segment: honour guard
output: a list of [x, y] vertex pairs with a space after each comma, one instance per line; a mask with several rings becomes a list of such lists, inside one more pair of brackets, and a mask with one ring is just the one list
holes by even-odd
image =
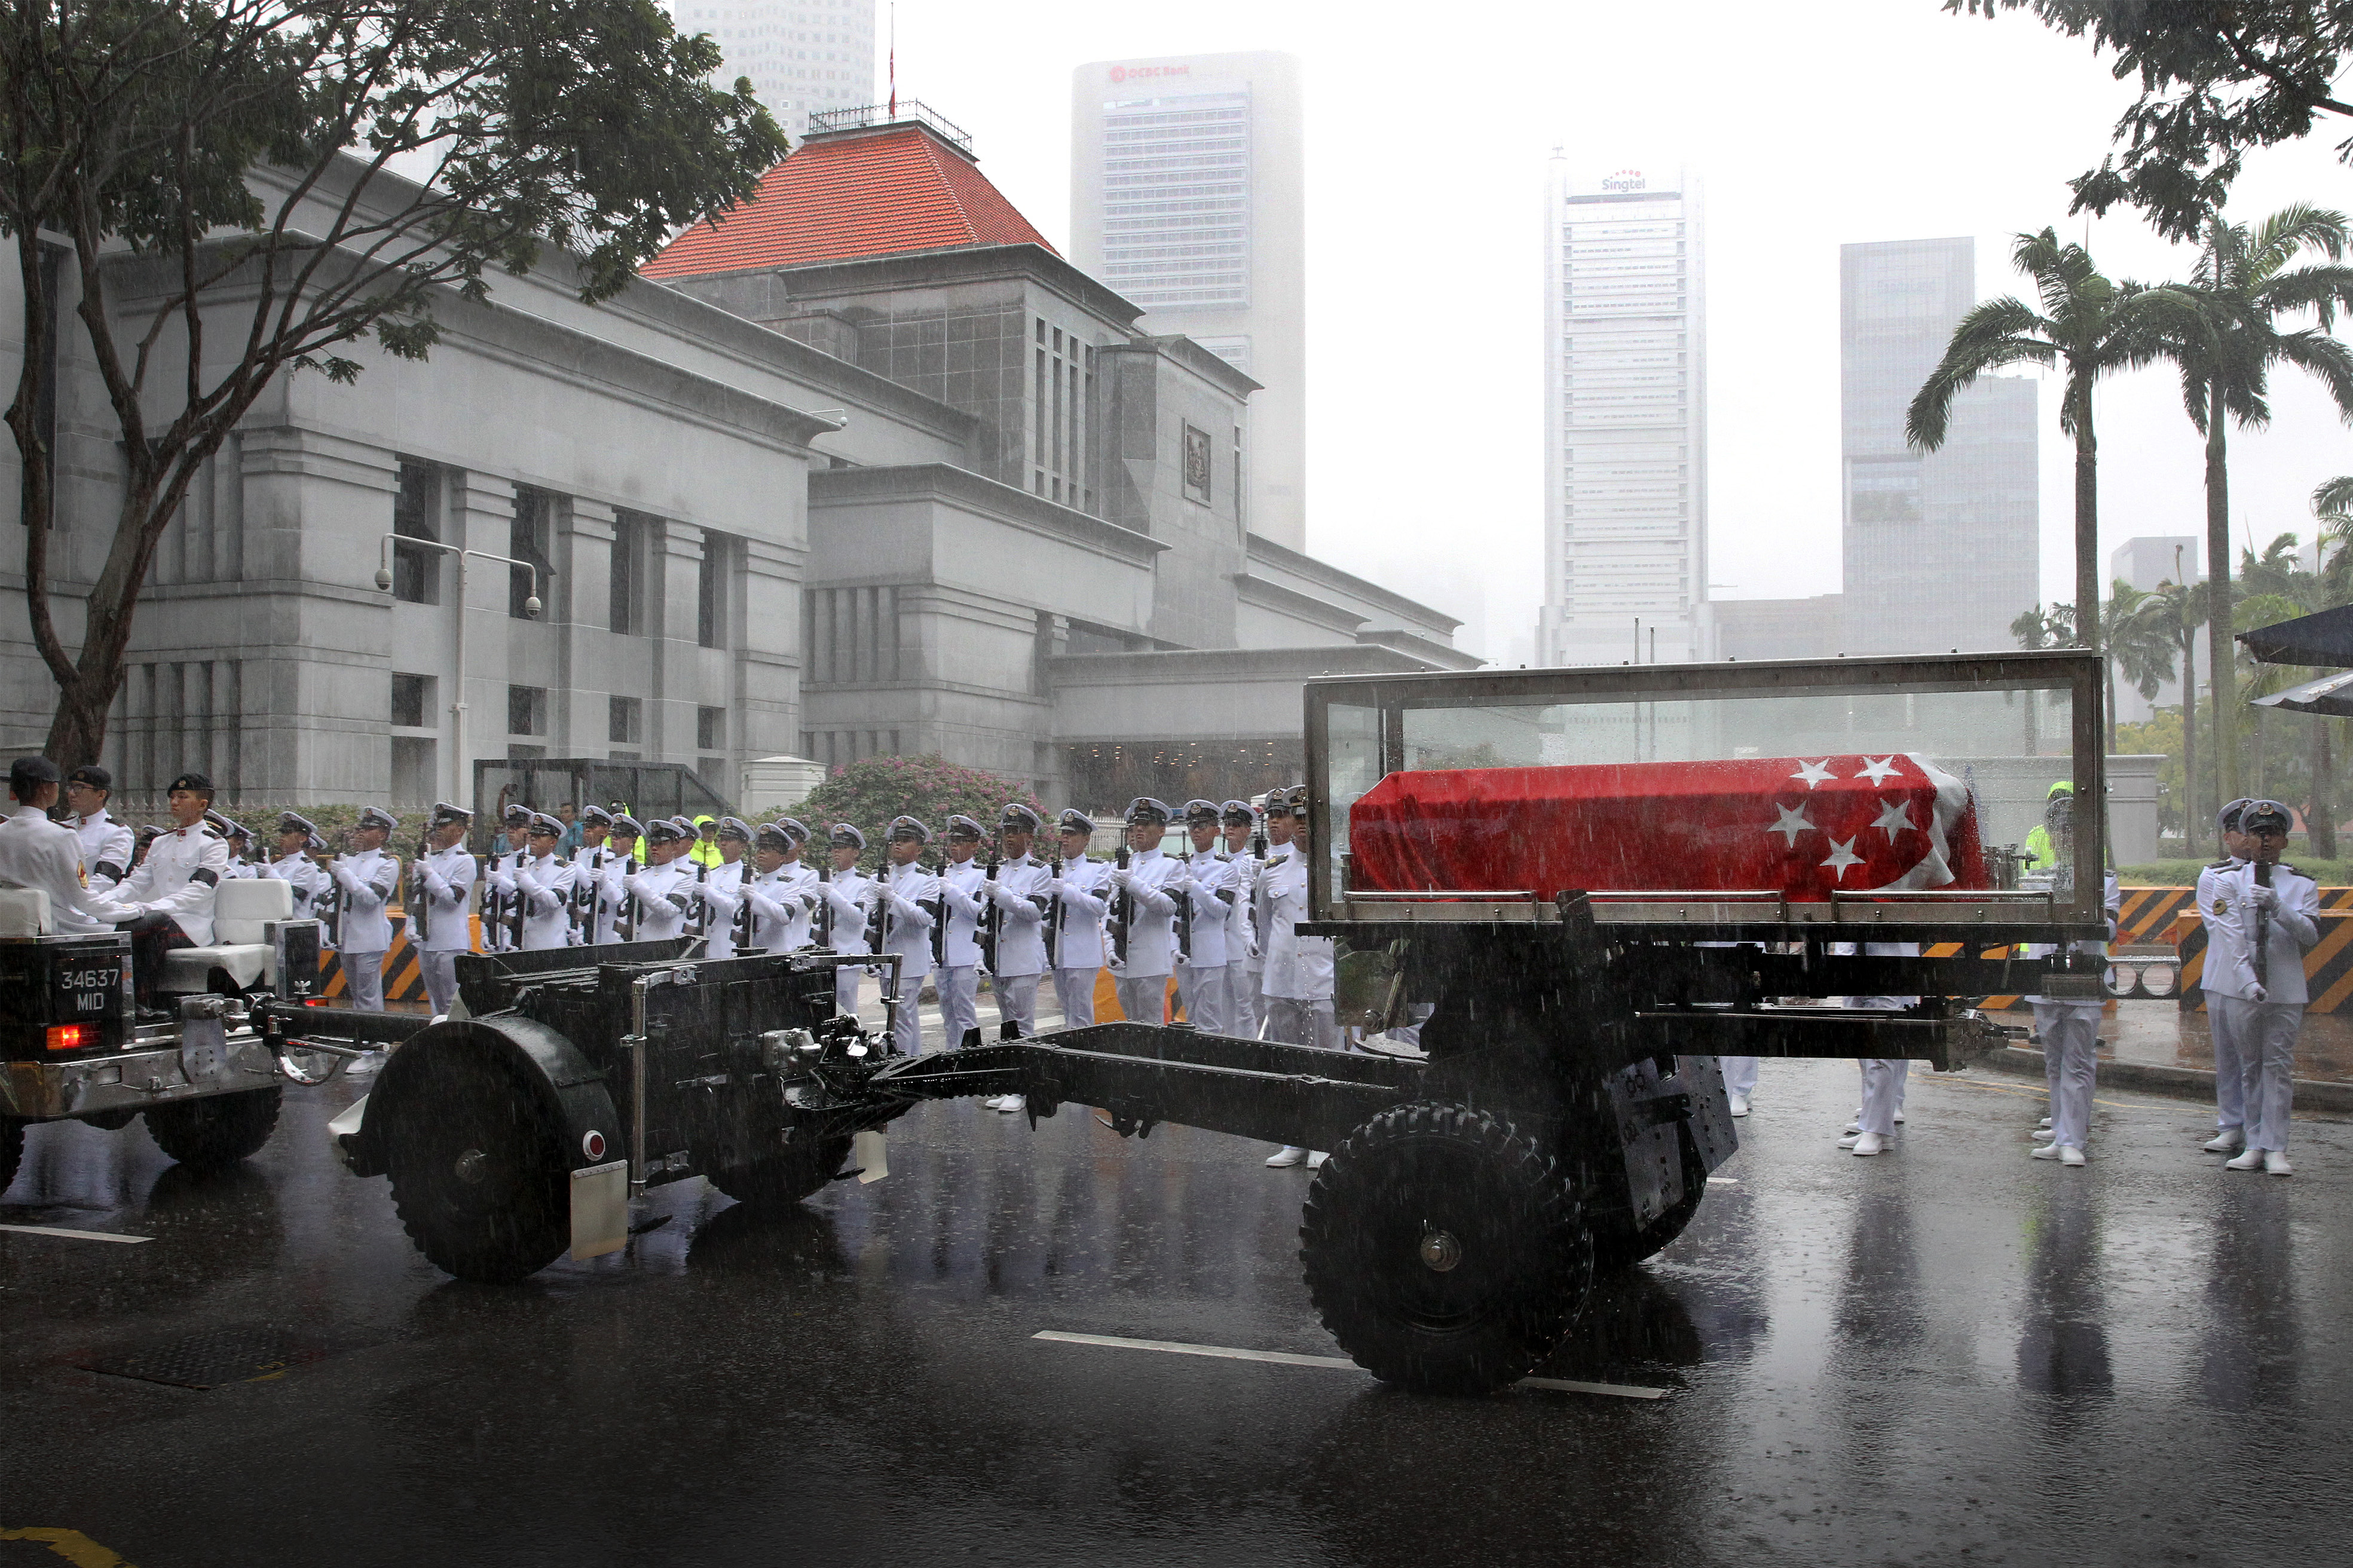
[[[874, 879], [858, 870], [858, 860], [867, 846], [862, 833], [851, 824], [837, 822], [829, 832], [830, 875], [821, 879], [820, 945], [838, 954], [869, 955], [877, 951], [870, 937], [872, 908], [879, 897]], [[857, 1017], [860, 968], [844, 963], [835, 970], [837, 1011], [844, 1016]]]
[[939, 893], [938, 879], [924, 871], [919, 860], [933, 837], [929, 826], [910, 816], [894, 817], [886, 830], [886, 863], [877, 887], [881, 929], [877, 952], [898, 954], [902, 959], [898, 982], [901, 999], [893, 1031], [893, 1045], [904, 1055], [914, 1056], [922, 1053], [921, 1016], [917, 997], [932, 968], [934, 931], [939, 928], [935, 910]]
[[615, 870], [621, 857], [608, 844], [613, 823], [612, 813], [591, 804], [581, 812], [576, 825], [581, 847], [571, 857], [576, 868], [575, 898], [579, 909], [580, 941], [589, 944], [606, 944], [616, 941], [613, 927], [617, 899], [614, 896]]
[[628, 900], [633, 934], [629, 940], [642, 942], [667, 940], [686, 934], [689, 920], [693, 911], [695, 879], [685, 858], [694, 843], [694, 836], [671, 819], [656, 819], [644, 826], [649, 863], [643, 868], [622, 879], [622, 888]]
[[285, 881], [293, 888], [296, 915], [303, 915], [313, 908], [326, 880], [308, 853], [313, 841], [321, 839], [315, 826], [300, 814], [290, 811], [281, 813], [276, 826], [277, 855], [259, 865], [259, 875]]
[[528, 831], [533, 811], [522, 804], [509, 804], [501, 816], [502, 844], [495, 843], [484, 868], [483, 883], [486, 890], [482, 904], [481, 919], [484, 952], [513, 951], [516, 947], [514, 933], [518, 917], [517, 890], [512, 876], [513, 865], [527, 853]]
[[1048, 887], [1050, 905], [1045, 942], [1065, 1028], [1093, 1025], [1096, 978], [1106, 959], [1103, 921], [1108, 910], [1110, 868], [1087, 855], [1095, 826], [1092, 818], [1075, 808], [1063, 810], [1057, 824], [1060, 850]]
[[220, 836], [228, 847], [229, 860], [222, 874], [222, 879], [253, 879], [258, 874], [258, 868], [247, 858], [252, 841], [249, 831], [216, 809], [207, 808], [204, 819], [206, 824]]
[[565, 824], [548, 813], [533, 813], [526, 824], [526, 852], [514, 861], [510, 873], [515, 890], [513, 898], [513, 930], [520, 951], [542, 951], [573, 944], [579, 919], [575, 895], [578, 869], [556, 853], [565, 833]]
[[1113, 889], [1114, 984], [1123, 1015], [1134, 1021], [1158, 1025], [1166, 1019], [1166, 993], [1176, 958], [1176, 896], [1166, 888], [1180, 866], [1159, 847], [1172, 812], [1152, 796], [1132, 800], [1125, 817], [1126, 840], [1122, 864], [1114, 867], [1108, 878]]
[[1024, 1038], [1035, 1035], [1039, 979], [1048, 967], [1044, 933], [1046, 918], [1051, 907], [1051, 872], [1031, 852], [1043, 821], [1031, 807], [1015, 801], [1003, 807], [997, 830], [1002, 858], [994, 879], [984, 881], [984, 895], [990, 900], [996, 931], [989, 964], [1003, 1026]]
[[2295, 1049], [2308, 996], [2303, 955], [2319, 942], [2316, 882], [2280, 861], [2293, 819], [2287, 807], [2273, 800], [2255, 800], [2242, 806], [2236, 826], [2248, 859], [2227, 869], [2206, 868], [2200, 877], [2200, 913], [2210, 932], [2204, 985], [2217, 1043], [2218, 1100], [2221, 1096], [2222, 1039], [2227, 1029], [2238, 1048], [2243, 1150], [2225, 1163], [2226, 1170], [2292, 1174], [2287, 1153]]
[[723, 959], [740, 955], [736, 940], [741, 919], [746, 908], [745, 886], [750, 868], [744, 858], [752, 841], [752, 827], [735, 816], [722, 816], [715, 825], [713, 838], [720, 862], [710, 868], [702, 887], [707, 958]]
[[47, 758], [36, 755], [14, 759], [9, 773], [10, 798], [17, 809], [0, 819], [0, 887], [40, 889], [47, 894], [56, 932], [90, 935], [137, 923], [142, 912], [90, 883], [79, 829], [52, 820], [47, 813], [58, 798], [61, 781], [58, 770]]
[[[2095, 1079], [2097, 1036], [2105, 1002], [2030, 995], [2036, 1030], [2045, 1058], [2047, 1101], [2051, 1110], [2046, 1142], [2030, 1152], [2032, 1158], [2058, 1160], [2064, 1167], [2076, 1168], [2085, 1164]], [[2059, 863], [2071, 868], [2073, 862], [2073, 792], [2052, 798], [2046, 815], [2053, 826], [2052, 847]], [[2105, 874], [2103, 905], [2110, 941], [2116, 937], [2121, 889], [2115, 872]], [[2104, 942], [2084, 941], [2073, 950], [2105, 961], [2108, 950]], [[2040, 958], [2058, 952], [2054, 944], [2031, 944], [2025, 955]]]
[[794, 952], [810, 944], [812, 916], [819, 903], [817, 874], [799, 858], [809, 836], [806, 826], [787, 817], [755, 830], [753, 851], [754, 872], [746, 888], [745, 901], [752, 913], [752, 950], [775, 954]]
[[1179, 858], [1179, 869], [1170, 883], [1179, 900], [1176, 913], [1178, 997], [1189, 1023], [1205, 1033], [1233, 1034], [1226, 1005], [1229, 920], [1236, 902], [1232, 883], [1234, 868], [1219, 846], [1220, 807], [1215, 803], [1198, 798], [1186, 804], [1183, 815], [1192, 847]]
[[100, 889], [111, 887], [127, 877], [133, 858], [134, 837], [132, 827], [111, 817], [106, 806], [111, 798], [111, 776], [107, 769], [92, 764], [75, 769], [66, 779], [64, 788], [65, 802], [75, 816], [71, 826], [78, 837], [89, 887]]
[[457, 954], [473, 950], [469, 908], [478, 874], [477, 863], [465, 844], [473, 813], [460, 806], [443, 802], [434, 805], [421, 853], [413, 859], [405, 900], [410, 939], [417, 951], [434, 1016], [448, 1015], [459, 994], [453, 962]]
[[[1332, 939], [1299, 935], [1296, 925], [1307, 920], [1312, 835], [1305, 788], [1296, 786], [1269, 794], [1265, 806], [1271, 838], [1277, 823], [1283, 825], [1286, 853], [1275, 857], [1262, 874], [1261, 893], [1266, 917], [1263, 931], [1265, 1021], [1263, 1038], [1336, 1050], [1342, 1044], [1334, 1005], [1335, 948]], [[1265, 1162], [1277, 1169], [1306, 1162], [1312, 1169], [1322, 1165], [1324, 1154], [1287, 1145]]]
[[1228, 1033], [1243, 1038], [1258, 1037], [1261, 1019], [1262, 961], [1259, 958], [1258, 937], [1253, 922], [1253, 894], [1267, 847], [1259, 827], [1257, 813], [1247, 800], [1229, 799], [1221, 804], [1220, 818], [1229, 866], [1229, 887], [1234, 897], [1228, 910], [1225, 1015]]
[[[2245, 1110], [2243, 1092], [2247, 1058], [2236, 1027], [2239, 1018], [2234, 1011], [2215, 1009], [2209, 1005], [2210, 1028], [2216, 1075], [2218, 1135], [2202, 1146], [2205, 1152], [2237, 1155], [2245, 1146]], [[2219, 899], [2230, 902], [2225, 889], [2230, 875], [2252, 863], [2253, 844], [2240, 830], [2240, 816], [2252, 802], [2242, 797], [2221, 805], [2216, 818], [2221, 858], [2200, 872], [2196, 897], [2202, 921]]]
[[204, 820], [215, 792], [211, 781], [202, 773], [186, 773], [172, 781], [168, 795], [174, 826], [160, 833], [136, 868], [110, 894], [117, 902], [138, 909], [140, 915], [130, 923], [138, 1002], [142, 1008], [153, 1009], [164, 952], [181, 947], [208, 945], [212, 939], [215, 894], [228, 860], [227, 844]]
[[329, 880], [326, 895], [333, 906], [338, 951], [351, 1004], [357, 1010], [383, 1012], [383, 964], [391, 946], [391, 924], [386, 910], [399, 881], [398, 858], [383, 852], [390, 835], [398, 826], [397, 818], [378, 806], [363, 808], [352, 832], [350, 853], [339, 855], [330, 848], [313, 858]]
[[946, 1048], [959, 1047], [977, 1026], [977, 981], [986, 962], [981, 942], [985, 929], [995, 927], [997, 913], [988, 891], [1002, 865], [994, 848], [985, 866], [976, 854], [987, 831], [976, 819], [958, 813], [948, 817], [945, 826], [945, 861], [935, 879], [939, 889], [937, 913], [945, 913], [945, 922], [934, 925], [934, 957], [939, 967], [935, 983]]
[[638, 858], [636, 848], [643, 844], [644, 826], [625, 812], [615, 812], [613, 819], [610, 845], [621, 858], [608, 868], [606, 896], [612, 909], [612, 927], [615, 942], [626, 943], [638, 940], [635, 904], [626, 887], [628, 879], [634, 876], [645, 864]]

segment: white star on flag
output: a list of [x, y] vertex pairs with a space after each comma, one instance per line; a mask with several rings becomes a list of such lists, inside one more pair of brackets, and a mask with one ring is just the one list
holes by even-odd
[[1780, 819], [1765, 830], [1769, 833], [1782, 833], [1785, 837], [1785, 846], [1793, 848], [1796, 837], [1801, 832], [1813, 829], [1815, 826], [1804, 816], [1804, 806], [1776, 806]]
[[1883, 758], [1874, 759], [1866, 756], [1866, 764], [1856, 776], [1869, 779], [1874, 788], [1883, 786], [1888, 777], [1901, 773], [1894, 755]]
[[1884, 831], [1891, 845], [1899, 832], [1911, 829], [1915, 826], [1910, 822], [1906, 802], [1900, 800], [1882, 800], [1882, 812], [1871, 826]]
[[1852, 853], [1854, 837], [1842, 841], [1831, 840], [1831, 856], [1821, 864], [1823, 868], [1834, 869], [1834, 880], [1842, 881], [1843, 870], [1849, 867], [1863, 863], [1863, 857]]
[[1789, 777], [1806, 782], [1810, 791], [1823, 782], [1833, 782], [1837, 776], [1829, 771], [1829, 758], [1818, 763], [1801, 761], [1800, 770]]

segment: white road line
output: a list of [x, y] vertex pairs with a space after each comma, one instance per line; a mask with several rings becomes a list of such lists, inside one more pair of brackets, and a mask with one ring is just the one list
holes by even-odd
[[1722, 1185], [1728, 1186], [1740, 1184], [1738, 1179], [1710, 1175], [1706, 1180], [1708, 1185]]
[[[1345, 1358], [1050, 1331], [1041, 1331], [1031, 1337], [1040, 1341], [1296, 1366], [1333, 1368], [1359, 1371], [1355, 1363]], [[1529, 1377], [1514, 1386], [1641, 1399], [1662, 1399], [1667, 1391], [1663, 1389]]]
[[142, 1244], [153, 1241], [153, 1237], [113, 1233], [103, 1233], [60, 1227], [0, 1224], [0, 1232], [6, 1232], [119, 1244]]

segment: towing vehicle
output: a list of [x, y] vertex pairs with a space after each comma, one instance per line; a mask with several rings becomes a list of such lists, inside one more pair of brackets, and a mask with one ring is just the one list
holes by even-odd
[[[1124, 1135], [1169, 1122], [1330, 1152], [1309, 1188], [1300, 1239], [1307, 1290], [1338, 1343], [1377, 1377], [1419, 1391], [1484, 1392], [1524, 1376], [1566, 1335], [1599, 1271], [1651, 1257], [1685, 1227], [1736, 1143], [1716, 1056], [1915, 1058], [1952, 1070], [2010, 1034], [1971, 1006], [1989, 994], [2099, 996], [2103, 960], [2071, 945], [2103, 937], [2101, 812], [2080, 813], [2052, 875], [2021, 888], [1999, 841], [2023, 839], [2062, 779], [2085, 802], [2103, 795], [2097, 658], [2070, 650], [1990, 656], [1585, 668], [1321, 679], [1306, 687], [1310, 917], [1298, 931], [1338, 944], [1339, 1010], [1370, 1047], [1337, 1052], [1144, 1023], [1110, 1023], [907, 1058], [833, 1010], [829, 953], [697, 962], [690, 951], [571, 950], [460, 960], [466, 1016], [415, 1032], [335, 1133], [353, 1171], [386, 1176], [409, 1234], [438, 1266], [468, 1279], [503, 1280], [625, 1245], [629, 1195], [698, 1173], [746, 1202], [796, 1202], [844, 1173], [854, 1143], [928, 1100], [1020, 1093], [1034, 1118], [1090, 1106]], [[268, 1026], [285, 1043], [327, 1037], [348, 1015], [273, 1007]]]
[[170, 952], [157, 983], [166, 1018], [142, 1023], [137, 1009], [127, 933], [68, 934], [56, 931], [45, 891], [0, 889], [0, 1192], [14, 1180], [28, 1124], [72, 1119], [115, 1131], [143, 1117], [150, 1135], [169, 1157], [193, 1166], [221, 1166], [241, 1161], [264, 1146], [279, 1118], [283, 1079], [314, 1084], [333, 1074], [339, 1051], [298, 1051], [282, 1058], [265, 1037], [259, 1013], [269, 1001], [297, 1008], [317, 998], [321, 922], [293, 916], [292, 888], [282, 880], [256, 879], [222, 881], [216, 893], [214, 945]]

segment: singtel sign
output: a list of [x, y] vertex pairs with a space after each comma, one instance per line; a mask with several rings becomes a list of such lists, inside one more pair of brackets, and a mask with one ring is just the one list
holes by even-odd
[[1599, 183], [1603, 191], [1614, 194], [1647, 190], [1646, 177], [1642, 171], [1629, 169], [1619, 171], [1604, 177]]

